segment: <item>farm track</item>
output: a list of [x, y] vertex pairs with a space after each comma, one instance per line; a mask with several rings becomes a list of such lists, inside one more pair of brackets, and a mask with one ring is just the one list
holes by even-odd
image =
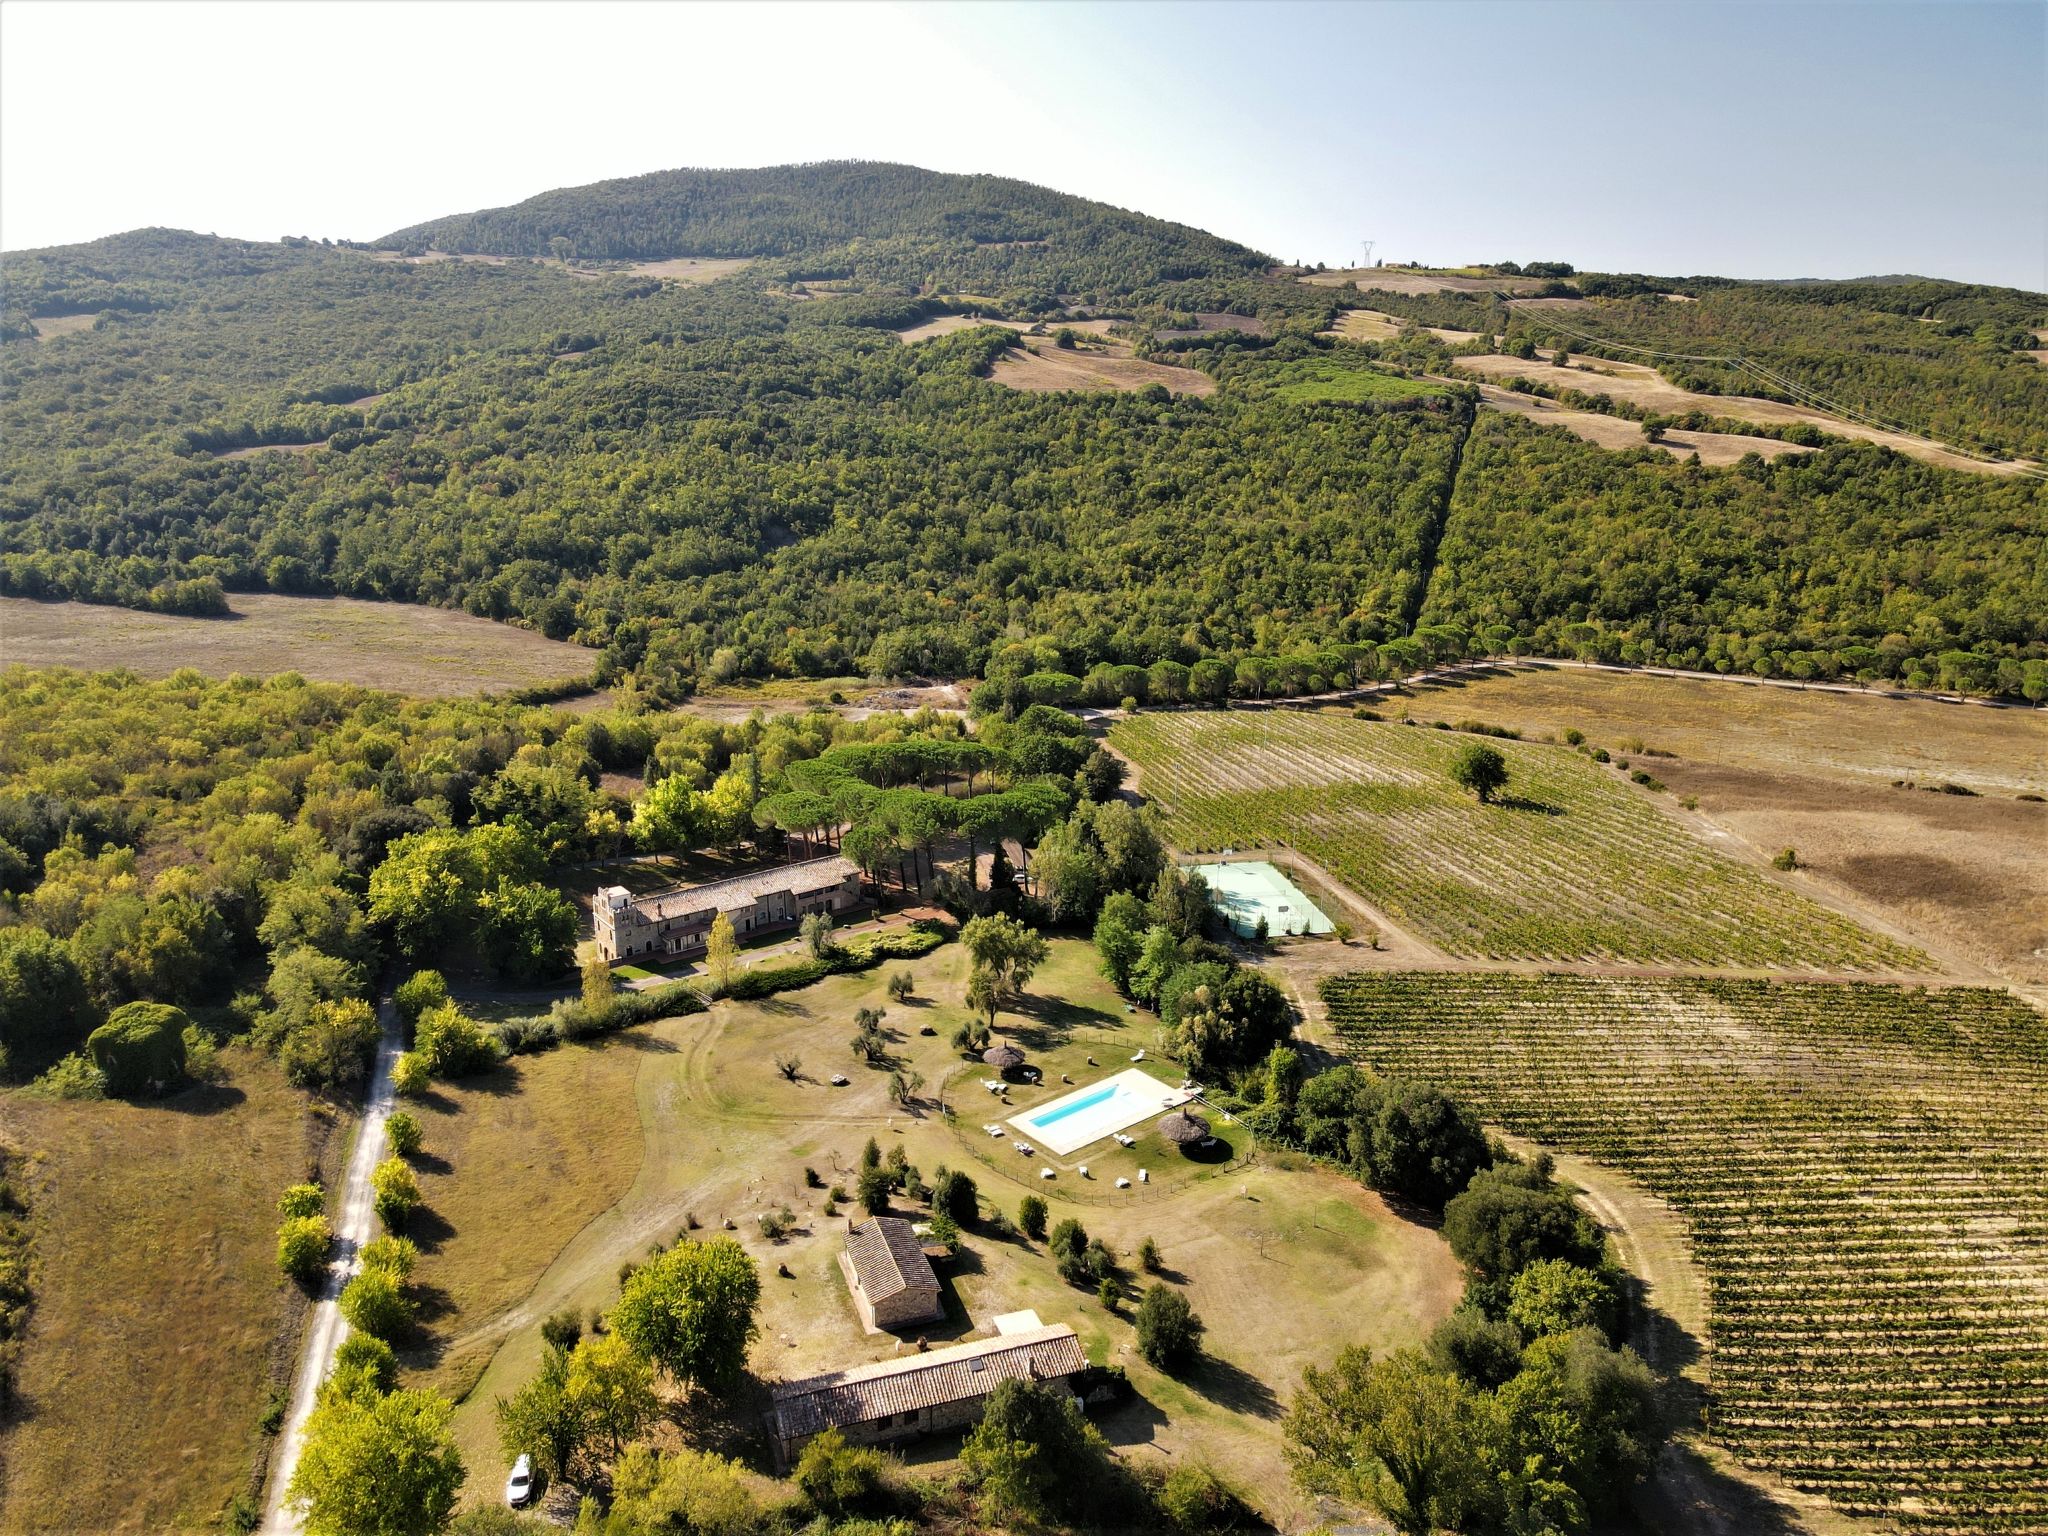
[[1680, 1213], [1708, 1287], [1713, 1341], [1705, 1406], [1708, 1432], [1745, 1462], [1857, 1518], [1957, 1536], [2048, 1532], [2048, 1166], [2048, 1041], [2040, 1016], [2001, 992], [1765, 981], [1361, 974], [1325, 984], [1335, 1029], [1373, 1066], [1439, 1082], [1515, 1134], [1615, 1167]]

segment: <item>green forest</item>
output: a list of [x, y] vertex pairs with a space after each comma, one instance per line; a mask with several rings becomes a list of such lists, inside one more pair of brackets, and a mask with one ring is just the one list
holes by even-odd
[[[1319, 336], [1351, 291], [1301, 285], [1241, 245], [1016, 181], [841, 163], [755, 172], [675, 172], [566, 191], [393, 234], [375, 251], [296, 240], [270, 245], [157, 230], [7, 258], [0, 309], [0, 593], [219, 614], [234, 591], [346, 595], [457, 607], [591, 646], [596, 674], [672, 696], [730, 676], [987, 675], [1004, 648], [1031, 646], [1045, 672], [1217, 661], [1234, 677], [1341, 646], [1425, 650], [1432, 658], [1515, 649], [1790, 675], [1858, 676], [1988, 692], [2048, 691], [2048, 489], [2037, 481], [1936, 469], [1866, 445], [1831, 444], [1798, 461], [1707, 469], [1651, 448], [1617, 453], [1475, 411], [1471, 391], [1415, 378], [1445, 360], [1433, 338], [1348, 342]], [[1696, 304], [1626, 296], [1570, 312], [1588, 331], [1614, 315], [1648, 345], [1739, 346], [1797, 373], [1813, 355], [1816, 388], [1972, 447], [2048, 449], [2048, 375], [2015, 348], [2041, 297], [1949, 284], [1717, 285], [1689, 279]], [[987, 377], [1012, 333], [976, 327], [906, 347], [891, 330], [945, 312], [1021, 320], [1105, 317], [1145, 356], [1212, 374], [1213, 395], [1018, 393]], [[1371, 294], [1369, 303], [1434, 323], [1539, 335], [1547, 314], [1464, 297]], [[664, 282], [625, 263], [684, 255], [752, 258], [746, 268], [702, 287]], [[1213, 310], [1258, 317], [1266, 334], [1164, 335]], [[91, 315], [89, 329], [43, 337], [37, 322]], [[428, 247], [511, 259], [407, 261]]]

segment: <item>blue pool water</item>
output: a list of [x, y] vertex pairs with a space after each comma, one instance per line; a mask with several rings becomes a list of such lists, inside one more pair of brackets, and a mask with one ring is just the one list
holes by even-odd
[[1097, 1106], [1116, 1096], [1120, 1085], [1112, 1084], [1039, 1115], [1027, 1117], [1027, 1123], [1042, 1130], [1074, 1114]]

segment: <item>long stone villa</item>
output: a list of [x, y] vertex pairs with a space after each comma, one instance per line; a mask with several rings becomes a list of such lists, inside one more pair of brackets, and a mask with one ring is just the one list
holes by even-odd
[[706, 949], [712, 923], [720, 912], [728, 914], [739, 939], [795, 925], [813, 911], [838, 915], [861, 904], [861, 876], [858, 867], [843, 856], [831, 855], [774, 868], [636, 897], [622, 886], [602, 887], [596, 892], [592, 905], [594, 938], [599, 954], [608, 964], [635, 958], [692, 955]]

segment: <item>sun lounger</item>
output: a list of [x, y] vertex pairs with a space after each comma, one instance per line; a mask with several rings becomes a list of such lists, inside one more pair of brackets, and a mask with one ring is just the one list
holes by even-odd
[[1115, 1182], [1115, 1187], [1122, 1189], [1129, 1188], [1132, 1182], [1129, 1178], [1119, 1177]]
[[1087, 1165], [1079, 1165], [1078, 1172], [1080, 1176], [1085, 1178], [1089, 1176], [1089, 1170]]
[[1134, 1063], [1141, 1062], [1145, 1059], [1146, 1052], [1145, 1049], [1141, 1048], [1129, 1059]]
[[1050, 1167], [1042, 1167], [1040, 1171], [1040, 1178], [1048, 1180], [1056, 1177], [1055, 1170]]
[[1142, 1183], [1149, 1183], [1149, 1173], [1147, 1169], [1141, 1168], [1138, 1172], [1138, 1180]]

